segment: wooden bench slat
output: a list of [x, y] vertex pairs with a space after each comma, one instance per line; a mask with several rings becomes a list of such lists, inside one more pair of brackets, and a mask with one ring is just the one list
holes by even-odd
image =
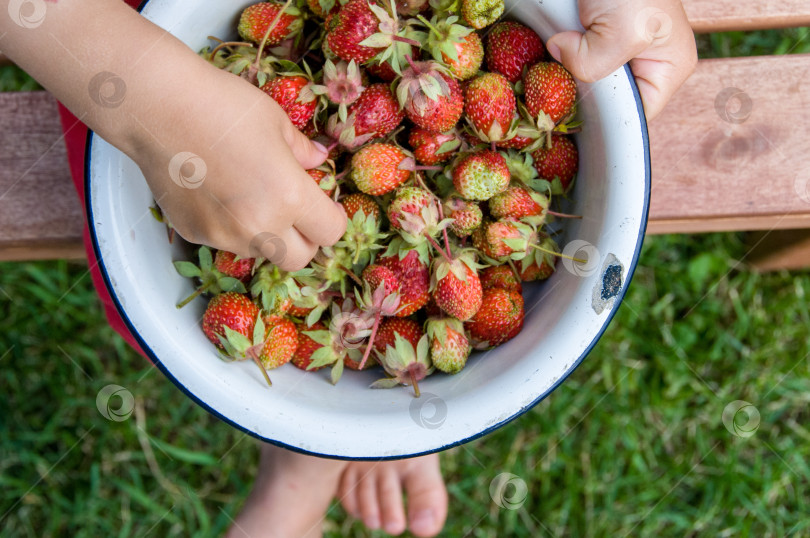
[[653, 171], [649, 233], [685, 233], [707, 231], [810, 227], [810, 155], [807, 150], [807, 127], [810, 123], [810, 54], [789, 56], [704, 60], [700, 61], [696, 72], [677, 93], [661, 115], [650, 125], [651, 153]]
[[65, 257], [76, 258], [84, 255], [81, 236], [84, 216], [70, 177], [65, 148], [55, 100], [46, 92], [12, 92], [0, 94], [0, 115], [3, 125], [0, 135], [0, 260], [14, 260]]
[[810, 3], [806, 0], [769, 0], [769, 2], [749, 0], [683, 0], [683, 4], [691, 26], [695, 32], [702, 33], [730, 31], [744, 31], [805, 26], [810, 26]]

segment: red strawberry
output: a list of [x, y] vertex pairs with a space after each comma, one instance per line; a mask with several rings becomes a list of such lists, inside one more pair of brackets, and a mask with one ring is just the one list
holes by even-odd
[[346, 196], [340, 202], [343, 206], [349, 220], [352, 220], [358, 211], [362, 211], [364, 215], [368, 216], [373, 214], [376, 220], [379, 221], [381, 213], [380, 208], [376, 201], [371, 197], [362, 193], [355, 193]]
[[520, 219], [525, 217], [542, 216], [548, 206], [548, 198], [536, 192], [530, 191], [521, 187], [511, 187], [504, 192], [494, 196], [488, 201], [489, 210], [492, 216], [500, 219], [504, 217], [515, 219]]
[[[322, 322], [316, 322], [311, 326], [306, 328], [302, 326], [298, 333], [298, 344], [291, 361], [298, 369], [306, 370], [310, 363], [312, 362], [311, 357], [314, 352], [323, 346], [312, 339], [304, 332], [309, 331], [316, 331], [327, 330], [327, 328]], [[317, 370], [321, 368], [314, 368], [311, 371]]]
[[436, 132], [444, 132], [453, 128], [459, 120], [462, 114], [464, 106], [464, 100], [462, 91], [457, 81], [448, 74], [446, 69], [436, 62], [429, 61], [425, 62], [412, 62], [411, 66], [404, 71], [396, 90], [400, 106], [404, 108], [406, 116], [416, 125], [425, 129]]
[[446, 218], [450, 218], [455, 220], [448, 226], [450, 230], [459, 237], [467, 237], [476, 229], [481, 225], [483, 216], [480, 208], [477, 203], [468, 201], [456, 196], [452, 196], [443, 203], [444, 214]]
[[290, 361], [293, 357], [298, 346], [298, 332], [295, 324], [291, 321], [280, 316], [270, 315], [263, 318], [266, 327], [265, 340], [262, 350], [259, 357], [265, 369], [274, 369]]
[[392, 92], [387, 84], [377, 83], [366, 88], [355, 103], [348, 110], [349, 114], [355, 114], [354, 127], [356, 136], [371, 134], [373, 138], [383, 137], [391, 132], [401, 123], [405, 116]]
[[369, 0], [350, 0], [337, 13], [331, 27], [326, 34], [325, 41], [331, 51], [340, 58], [347, 61], [354, 60], [359, 63], [365, 63], [380, 52], [379, 48], [365, 46], [360, 43], [378, 32], [380, 21], [369, 6]]
[[444, 318], [440, 319], [430, 318], [427, 322], [426, 332], [430, 340], [430, 354], [433, 365], [441, 371], [451, 374], [457, 373], [463, 369], [471, 351], [471, 347], [465, 333], [463, 323], [453, 318]]
[[420, 217], [423, 208], [430, 206], [434, 201], [433, 195], [428, 191], [420, 187], [406, 186], [399, 188], [394, 199], [388, 206], [387, 213], [391, 225], [394, 229], [403, 230], [403, 223], [406, 223], [408, 218], [405, 214]]
[[454, 186], [461, 196], [469, 200], [486, 200], [507, 189], [510, 181], [510, 173], [504, 157], [497, 152], [489, 150], [484, 150], [475, 153], [471, 153], [463, 157], [458, 163], [452, 173]]
[[420, 17], [420, 21], [428, 30], [425, 44], [435, 60], [440, 61], [447, 66], [452, 74], [460, 80], [468, 79], [477, 73], [482, 63], [484, 52], [481, 40], [477, 33], [466, 26], [456, 23], [458, 17], [447, 17], [436, 15], [428, 22], [426, 18]]
[[453, 75], [462, 80], [466, 80], [474, 76], [478, 71], [482, 63], [484, 54], [484, 49], [479, 35], [475, 32], [471, 32], [458, 43], [454, 43], [454, 47], [456, 51], [457, 59], [453, 59], [442, 51], [442, 60], [448, 67]]
[[494, 222], [486, 222], [472, 234], [473, 243], [475, 247], [485, 255], [494, 259], [502, 259], [516, 251], [504, 242], [505, 239], [521, 239], [522, 235], [515, 222], [504, 219]]
[[245, 295], [233, 292], [227, 292], [215, 296], [209, 303], [203, 316], [202, 322], [203, 330], [208, 339], [221, 349], [225, 349], [219, 341], [218, 335], [225, 336], [225, 326], [251, 339], [259, 308]]
[[575, 143], [568, 137], [554, 134], [551, 138], [551, 148], [541, 147], [533, 152], [534, 165], [540, 177], [549, 181], [559, 177], [563, 191], [567, 191], [578, 170], [578, 153]]
[[[337, 12], [341, 6], [340, 2], [333, 0], [307, 0], [307, 4], [311, 11], [318, 17], [325, 18], [329, 15]], [[325, 6], [328, 10], [323, 10]]]
[[419, 258], [417, 250], [410, 250], [404, 258], [400, 259], [398, 255], [382, 257], [377, 259], [377, 264], [387, 267], [396, 275], [400, 283], [401, 301], [400, 305], [401, 309], [395, 316], [406, 317], [420, 309], [428, 302], [430, 278], [428, 268]]
[[378, 196], [391, 191], [406, 181], [412, 172], [404, 168], [410, 158], [397, 146], [385, 143], [375, 143], [363, 147], [353, 157], [351, 163], [352, 168], [351, 177], [360, 191], [370, 195]]
[[514, 92], [508, 80], [502, 75], [495, 73], [483, 73], [471, 80], [467, 85], [464, 92], [465, 108], [465, 114], [472, 124], [479, 138], [486, 142], [498, 142], [512, 136], [510, 129], [516, 116], [516, 101]]
[[512, 269], [509, 265], [488, 267], [482, 270], [479, 276], [481, 281], [482, 289], [499, 288], [513, 291], [522, 292], [522, 286], [521, 282], [517, 277]]
[[504, 75], [512, 84], [520, 80], [524, 67], [530, 66], [544, 58], [545, 50], [541, 38], [531, 29], [519, 23], [510, 21], [497, 23], [491, 28], [487, 37], [486, 59], [488, 70]]
[[554, 273], [557, 257], [547, 256], [548, 259], [544, 259], [539, 265], [536, 260], [532, 260], [529, 264], [524, 267], [521, 265], [520, 277], [522, 281], [535, 281], [547, 279]]
[[452, 131], [447, 133], [439, 133], [420, 128], [421, 127], [414, 127], [409, 134], [408, 142], [412, 149], [415, 157], [417, 161], [424, 165], [431, 166], [444, 162], [454, 155], [456, 151], [460, 146], [461, 142]]
[[303, 76], [293, 75], [295, 76], [279, 76], [267, 82], [261, 89], [277, 102], [287, 115], [291, 121], [299, 130], [304, 129], [309, 121], [313, 117], [317, 104], [317, 100], [310, 87], [311, 81]]
[[460, 254], [456, 259], [449, 261], [442, 257], [435, 258], [431, 286], [433, 291], [432, 296], [438, 306], [446, 313], [462, 321], [467, 321], [475, 314], [481, 305], [482, 289], [476, 269], [475, 261], [470, 251]]
[[419, 323], [409, 319], [385, 317], [381, 322], [374, 343], [374, 349], [384, 353], [387, 346], [395, 346], [395, 337], [397, 334], [408, 341], [415, 347], [424, 333]]
[[368, 73], [386, 82], [392, 82], [399, 75], [396, 73], [388, 62], [379, 63], [375, 61], [372, 61], [365, 66]]
[[306, 171], [312, 177], [323, 191], [326, 194], [331, 197], [334, 193], [336, 187], [335, 174], [321, 169], [311, 169]]
[[255, 258], [238, 258], [236, 254], [222, 250], [217, 250], [214, 260], [214, 265], [215, 269], [227, 276], [238, 279], [243, 282], [247, 282], [250, 278], [255, 261]]
[[372, 291], [375, 290], [382, 284], [384, 285], [384, 295], [387, 296], [398, 291], [400, 286], [397, 277], [389, 268], [375, 264], [371, 264], [364, 269], [361, 276], [362, 280], [368, 284]]
[[556, 124], [571, 113], [576, 99], [576, 82], [570, 73], [560, 64], [553, 62], [541, 62], [530, 67], [523, 77], [526, 106], [532, 118], [537, 118], [541, 112], [549, 116], [552, 123]]
[[476, 347], [490, 347], [502, 344], [509, 340], [518, 334], [522, 328], [524, 320], [524, 303], [522, 295], [518, 292], [499, 288], [490, 288], [483, 291], [482, 304], [476, 315], [464, 325], [476, 343]]
[[[243, 39], [256, 43], [260, 43], [268, 29], [284, 6], [281, 2], [263, 2], [249, 6], [243, 11], [238, 26], [238, 32]], [[303, 28], [303, 21], [299, 10], [292, 6], [288, 6], [268, 36], [266, 45], [278, 45], [282, 40], [295, 34]]]

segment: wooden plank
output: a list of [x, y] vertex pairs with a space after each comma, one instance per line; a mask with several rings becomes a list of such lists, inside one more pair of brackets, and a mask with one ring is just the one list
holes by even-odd
[[691, 26], [695, 32], [704, 33], [740, 30], [745, 31], [778, 28], [806, 26], [810, 26], [810, 3], [806, 0], [734, 0], [683, 0], [683, 4]]
[[707, 60], [700, 61], [696, 72], [676, 94], [663, 112], [650, 126], [652, 168], [651, 233], [688, 233], [698, 231], [740, 230], [800, 227], [810, 227], [810, 153], [808, 149], [807, 129], [810, 119], [810, 55]]
[[83, 256], [82, 235], [84, 216], [70, 177], [55, 100], [46, 92], [14, 92], [0, 94], [0, 117], [4, 126], [0, 133], [0, 260], [14, 260]]
[[751, 249], [747, 257], [746, 262], [759, 271], [770, 271], [784, 269], [800, 269], [810, 266], [810, 229], [793, 229], [768, 232], [757, 232], [749, 234], [747, 242]]

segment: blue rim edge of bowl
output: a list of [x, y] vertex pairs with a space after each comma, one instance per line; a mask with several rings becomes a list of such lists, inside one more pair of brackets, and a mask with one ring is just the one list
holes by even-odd
[[[588, 346], [566, 372], [548, 389], [528, 405], [519, 410], [510, 417], [475, 434], [463, 439], [432, 450], [400, 456], [376, 457], [350, 457], [312, 452], [268, 438], [248, 429], [219, 413], [190, 391], [170, 373], [135, 328], [124, 310], [111, 283], [104, 261], [101, 254], [95, 229], [91, 199], [90, 176], [90, 158], [94, 131], [88, 131], [85, 153], [84, 173], [85, 177], [85, 203], [89, 231], [94, 253], [98, 261], [105, 285], [119, 313], [128, 329], [155, 366], [179, 389], [208, 412], [228, 424], [260, 440], [298, 453], [327, 458], [355, 461], [382, 461], [416, 457], [446, 450], [475, 440], [494, 431], [520, 417], [549, 395], [574, 372], [601, 338], [621, 305], [627, 292], [638, 262], [647, 226], [651, 186], [651, 170], [648, 129], [640, 95], [629, 65], [624, 65], [625, 72], [629, 79], [637, 106], [641, 127], [645, 158], [645, 189], [643, 217], [633, 258], [628, 270], [627, 277], [615, 303], [597, 334]], [[150, 0], [144, 0], [137, 10], [141, 11]]]

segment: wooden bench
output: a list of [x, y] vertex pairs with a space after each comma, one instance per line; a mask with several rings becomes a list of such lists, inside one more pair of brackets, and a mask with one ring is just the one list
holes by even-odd
[[[656, 121], [650, 125], [651, 151], [653, 169], [652, 196], [648, 234], [760, 230], [751, 238], [753, 249], [747, 260], [762, 269], [810, 266], [810, 159], [806, 152], [806, 125], [810, 125], [810, 81], [810, 54], [706, 60], [700, 60], [697, 70]], [[0, 260], [22, 260], [83, 257], [81, 208], [71, 185], [55, 102], [47, 92], [0, 93], [0, 115], [3, 125], [0, 136]], [[766, 2], [722, 0], [683, 0], [693, 30], [700, 33], [810, 26], [810, 3], [805, 0], [773, 0]]]

